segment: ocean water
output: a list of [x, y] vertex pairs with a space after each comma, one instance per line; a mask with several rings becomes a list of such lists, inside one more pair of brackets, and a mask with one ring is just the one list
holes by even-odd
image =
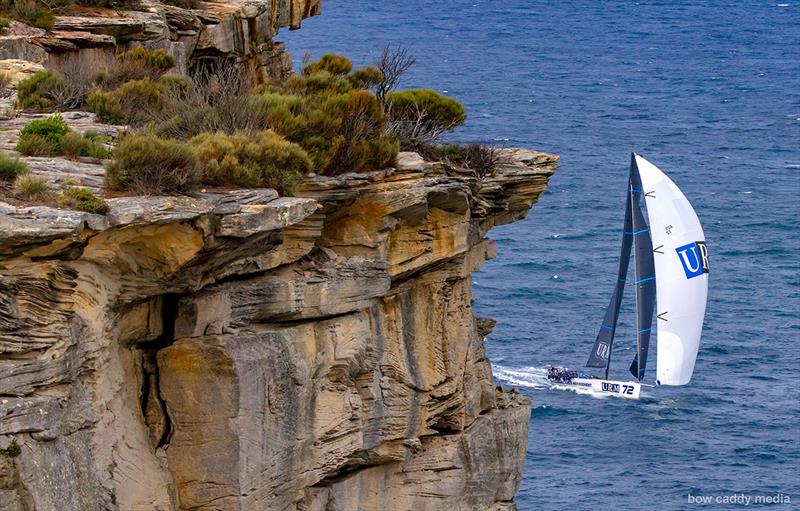
[[[358, 65], [371, 62], [385, 44], [404, 44], [418, 59], [403, 85], [435, 88], [464, 102], [470, 119], [452, 138], [534, 148], [560, 154], [562, 164], [548, 190], [526, 220], [491, 231], [499, 255], [473, 278], [477, 312], [500, 322], [486, 343], [499, 382], [516, 385], [534, 401], [524, 477], [517, 497], [519, 509], [694, 509], [689, 496], [788, 495], [792, 504], [764, 506], [776, 509], [800, 509], [800, 397], [797, 374], [800, 361], [800, 240], [800, 2], [713, 1], [565, 2], [460, 0], [373, 2], [325, 0], [323, 16], [306, 21], [302, 30], [279, 34], [298, 60], [305, 51], [315, 57], [329, 51], [349, 54]], [[639, 152], [667, 172], [695, 205], [705, 230], [711, 259], [710, 294], [703, 339], [693, 380], [689, 386], [647, 389], [640, 401], [596, 398], [548, 388], [541, 374], [548, 363], [581, 367], [588, 355], [615, 282], [630, 151]], [[635, 351], [632, 294], [629, 287], [615, 344], [613, 376], [628, 379], [627, 367]], [[716, 509], [758, 507], [752, 499], [749, 506], [711, 502]], [[651, 352], [649, 381], [656, 358]]]

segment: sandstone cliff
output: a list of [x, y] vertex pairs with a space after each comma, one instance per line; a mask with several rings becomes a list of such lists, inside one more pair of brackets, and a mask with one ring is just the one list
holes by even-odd
[[230, 0], [201, 3], [202, 9], [186, 9], [151, 0], [141, 0], [136, 10], [73, 6], [59, 11], [52, 30], [47, 31], [12, 21], [9, 28], [0, 32], [0, 69], [13, 73], [40, 69], [36, 64], [49, 68], [63, 68], [67, 74], [76, 74], [98, 69], [118, 52], [134, 46], [165, 50], [176, 58], [177, 70], [185, 72], [190, 68], [223, 58], [235, 58], [243, 68], [249, 69], [263, 78], [281, 76], [291, 72], [291, 57], [284, 50], [284, 45], [272, 39], [282, 27], [299, 28], [303, 19], [321, 13], [321, 0]]
[[471, 305], [470, 274], [495, 254], [493, 243], [483, 236], [493, 226], [523, 217], [545, 188], [555, 163], [547, 154], [516, 151], [515, 161], [481, 182], [403, 153], [396, 170], [309, 180], [298, 198], [277, 198], [270, 189], [201, 194], [197, 197], [110, 198], [111, 212], [105, 216], [41, 207], [17, 208], [0, 204], [0, 446], [15, 438], [23, 451], [15, 458], [0, 456], [0, 510], [298, 509], [303, 510], [432, 509], [512, 509], [525, 454], [530, 405], [527, 398], [495, 389]]
[[[496, 252], [486, 233], [493, 227], [523, 218], [545, 189], [558, 158], [542, 153], [507, 149], [507, 160], [495, 174], [478, 180], [472, 174], [402, 152], [395, 168], [377, 172], [308, 178], [297, 197], [281, 198], [272, 190], [204, 190], [193, 196], [112, 197], [108, 215], [0, 202], [0, 448], [19, 444], [16, 457], [0, 453], [0, 511], [295, 510], [309, 511], [426, 510], [510, 510], [522, 474], [531, 402], [518, 394], [495, 387], [482, 342], [492, 323], [473, 316], [470, 275]], [[298, 27], [303, 18], [319, 12], [319, 0], [251, 0], [206, 3], [203, 10], [180, 9], [144, 0], [139, 11], [75, 8], [56, 17], [55, 30], [46, 33], [15, 23], [0, 38], [0, 69], [13, 70], [14, 80], [43, 66], [90, 66], [133, 44], [168, 49], [184, 71], [209, 59], [232, 58], [264, 76], [279, 76], [290, 69], [290, 59], [272, 38], [280, 26]], [[27, 157], [31, 172], [57, 187], [79, 185], [100, 194], [102, 161]], [[0, 149], [12, 150], [22, 126], [42, 114], [16, 114], [2, 123]], [[75, 130], [97, 129], [115, 139], [122, 127], [96, 125], [93, 114], [66, 111], [64, 117]], [[0, 110], [10, 107], [10, 97], [1, 97]]]

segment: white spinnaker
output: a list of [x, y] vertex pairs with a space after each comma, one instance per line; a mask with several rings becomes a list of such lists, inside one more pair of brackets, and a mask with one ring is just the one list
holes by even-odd
[[707, 260], [705, 250], [705, 236], [693, 208], [682, 192], [662, 171], [639, 155], [635, 155], [643, 189], [654, 250], [657, 296], [657, 383], [665, 385], [684, 385], [690, 381], [697, 356], [706, 307], [708, 286]]

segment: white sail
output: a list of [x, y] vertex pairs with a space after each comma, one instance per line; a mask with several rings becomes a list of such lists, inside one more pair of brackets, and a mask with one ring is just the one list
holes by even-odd
[[684, 385], [690, 381], [696, 361], [706, 307], [708, 284], [708, 255], [703, 231], [692, 206], [677, 186], [659, 169], [639, 155], [634, 155], [643, 187], [653, 245], [656, 280], [657, 304], [657, 383], [664, 385]]

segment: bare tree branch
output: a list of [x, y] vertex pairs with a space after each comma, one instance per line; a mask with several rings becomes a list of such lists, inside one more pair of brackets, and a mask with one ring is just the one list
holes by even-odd
[[384, 46], [379, 62], [375, 65], [380, 71], [383, 77], [381, 81], [375, 86], [375, 94], [382, 106], [386, 104], [385, 99], [388, 94], [396, 89], [403, 75], [409, 68], [415, 64], [416, 59], [408, 53], [406, 48], [399, 46], [394, 47]]

